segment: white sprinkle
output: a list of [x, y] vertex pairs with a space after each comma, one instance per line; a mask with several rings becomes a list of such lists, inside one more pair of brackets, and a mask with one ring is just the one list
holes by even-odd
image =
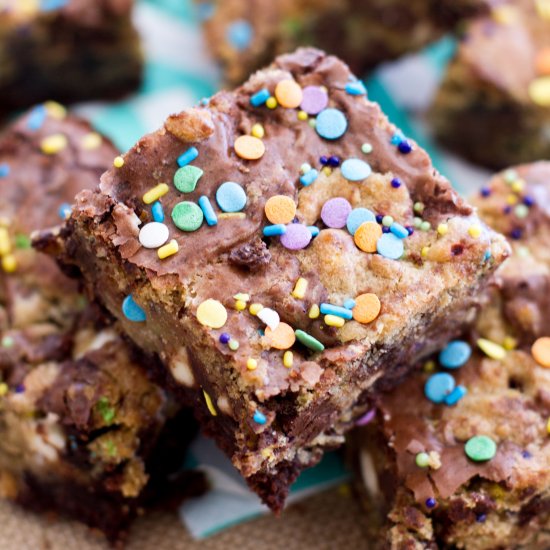
[[280, 318], [278, 313], [274, 310], [270, 308], [263, 308], [257, 313], [257, 317], [263, 322], [272, 330], [276, 330], [280, 322]]
[[139, 234], [139, 242], [146, 248], [154, 249], [159, 247], [166, 243], [169, 237], [169, 229], [165, 224], [158, 222], [150, 222], [142, 227]]

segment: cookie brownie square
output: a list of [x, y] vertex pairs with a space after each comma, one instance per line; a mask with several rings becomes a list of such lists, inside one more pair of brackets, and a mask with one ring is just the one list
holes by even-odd
[[161, 129], [143, 138], [102, 177], [99, 191], [82, 192], [57, 242], [62, 263], [80, 268], [90, 292], [119, 319], [126, 333], [143, 349], [160, 357], [171, 375], [174, 388], [193, 402], [205, 430], [213, 435], [248, 482], [274, 510], [281, 508], [290, 484], [303, 468], [317, 462], [325, 448], [341, 445], [344, 432], [365, 409], [360, 397], [379, 379], [390, 385], [412, 359], [432, 352], [471, 319], [480, 289], [509, 252], [504, 238], [486, 227], [432, 165], [427, 154], [391, 125], [342, 61], [311, 48], [281, 57], [234, 92], [221, 92], [201, 105], [169, 117]]
[[131, 21], [133, 0], [4, 0], [0, 6], [0, 95], [1, 111], [6, 112], [13, 108], [28, 107], [39, 102], [52, 99], [66, 103], [92, 99], [117, 98], [135, 89], [141, 81], [142, 57], [139, 37]]

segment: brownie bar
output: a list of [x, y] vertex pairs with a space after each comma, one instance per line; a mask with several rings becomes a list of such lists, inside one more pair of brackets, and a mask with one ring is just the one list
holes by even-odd
[[474, 162], [498, 169], [515, 164], [531, 162], [550, 157], [550, 10], [545, 0], [518, 0], [499, 5], [490, 16], [482, 17], [472, 22], [444, 79], [434, 104], [431, 115], [436, 134], [443, 144]]
[[[521, 226], [521, 234], [514, 233], [513, 256], [499, 269], [489, 305], [481, 311], [474, 330], [466, 335], [462, 346], [472, 351], [471, 358], [457, 370], [447, 370], [468, 393], [455, 405], [437, 404], [428, 399], [427, 382], [432, 379], [436, 361], [425, 363], [424, 370], [410, 377], [396, 390], [380, 398], [377, 422], [354, 433], [352, 441], [362, 473], [361, 493], [371, 517], [370, 522], [379, 548], [466, 548], [476, 550], [503, 548], [541, 550], [550, 547], [550, 319], [549, 315], [550, 261], [548, 246], [550, 239], [550, 163], [538, 163], [507, 171], [495, 177], [475, 202], [483, 219], [507, 233]], [[490, 452], [483, 461], [465, 444], [474, 436], [483, 436], [485, 445], [496, 444], [496, 453]], [[510, 194], [528, 204], [528, 215], [510, 207]], [[450, 347], [439, 358], [439, 372], [445, 372]]]
[[138, 35], [131, 21], [132, 0], [85, 0], [37, 1], [8, 0], [3, 2], [0, 8], [0, 102], [3, 113], [15, 108], [27, 107], [44, 100], [54, 99], [65, 103], [93, 99], [120, 97], [136, 88], [141, 80], [142, 57]]
[[[276, 511], [282, 506], [289, 486], [301, 469], [318, 461], [324, 448], [341, 445], [343, 434], [364, 409], [360, 396], [380, 378], [389, 386], [411, 359], [430, 353], [473, 316], [479, 290], [509, 251], [504, 239], [487, 228], [430, 163], [428, 155], [391, 125], [341, 61], [312, 48], [281, 57], [234, 92], [221, 92], [202, 105], [170, 117], [162, 129], [141, 139], [103, 178], [98, 192], [82, 192], [57, 244], [62, 262], [80, 268], [90, 292], [118, 318], [127, 334], [148, 353], [157, 353], [171, 374], [173, 386], [192, 399], [205, 430], [214, 436], [252, 487]], [[272, 110], [264, 104], [274, 95], [280, 106]]]
[[[30, 248], [30, 232], [57, 224], [66, 216], [77, 191], [96, 186], [101, 173], [111, 164], [117, 152], [113, 145], [82, 120], [66, 115], [61, 105], [51, 103], [36, 107], [7, 130], [0, 138], [0, 419], [0, 494], [29, 508], [65, 514], [98, 529], [114, 542], [123, 538], [132, 518], [151, 500], [164, 493], [182, 464], [184, 451], [194, 432], [192, 418], [146, 375], [145, 358], [139, 358], [131, 346], [122, 340], [104, 314], [77, 292], [77, 283], [62, 274], [53, 259]], [[189, 477], [181, 492], [196, 488]], [[172, 444], [174, 432], [178, 433], [177, 445]]]
[[208, 43], [216, 59], [221, 63], [226, 81], [235, 84], [241, 83], [253, 72], [271, 61], [275, 56], [292, 50], [299, 46], [316, 46], [344, 59], [355, 73], [362, 74], [379, 63], [418, 49], [453, 29], [465, 18], [485, 12], [490, 2], [486, 0], [419, 0], [405, 2], [401, 0], [343, 0], [336, 2], [325, 0], [281, 0], [277, 2], [266, 0], [240, 0], [206, 1], [198, 0], [199, 10], [203, 20]]

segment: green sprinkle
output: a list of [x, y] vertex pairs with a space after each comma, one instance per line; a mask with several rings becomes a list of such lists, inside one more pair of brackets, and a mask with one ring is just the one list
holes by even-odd
[[10, 348], [13, 347], [14, 343], [14, 341], [13, 337], [9, 336], [4, 336], [2, 339], [1, 343], [2, 347], [6, 348]]
[[177, 170], [174, 176], [174, 184], [177, 190], [183, 193], [189, 193], [195, 190], [198, 180], [203, 176], [203, 170], [195, 166], [187, 165]]
[[174, 223], [181, 231], [191, 232], [199, 229], [202, 224], [204, 218], [204, 214], [198, 205], [192, 202], [185, 201], [177, 204], [173, 208], [171, 216]]
[[300, 342], [311, 350], [320, 352], [324, 350], [325, 346], [319, 341], [315, 338], [309, 334], [299, 329], [295, 331], [295, 336]]
[[116, 412], [114, 408], [109, 405], [109, 400], [105, 397], [101, 397], [98, 401], [96, 405], [98, 412], [102, 415], [103, 419], [107, 424], [111, 424], [115, 418]]
[[418, 213], [422, 213], [424, 211], [425, 205], [421, 202], [416, 202], [413, 207], [414, 212]]
[[104, 442], [104, 446], [108, 455], [112, 456], [113, 457], [117, 455], [117, 450], [115, 445], [113, 441], [112, 440], [108, 440]]
[[370, 154], [373, 150], [373, 146], [369, 143], [363, 143], [361, 147], [362, 152], [365, 154]]
[[423, 231], [428, 231], [431, 229], [431, 225], [430, 222], [426, 221], [422, 221], [420, 225], [420, 229]]
[[382, 225], [389, 227], [393, 224], [394, 220], [392, 216], [388, 215], [387, 215], [383, 217], [382, 221]]
[[31, 241], [30, 237], [24, 234], [17, 234], [15, 237], [15, 245], [17, 249], [27, 249], [31, 248]]
[[416, 455], [415, 461], [417, 466], [421, 468], [425, 468], [428, 467], [430, 459], [428, 453], [424, 452], [421, 452]]
[[422, 219], [418, 217], [414, 217], [413, 220], [413, 226], [416, 228], [420, 228], [421, 224], [423, 223]]
[[510, 169], [505, 172], [504, 177], [506, 183], [511, 184], [515, 182], [517, 180], [518, 176], [517, 172], [514, 170]]
[[514, 210], [516, 217], [522, 219], [526, 218], [529, 214], [529, 209], [526, 205], [522, 204], [520, 204], [516, 206]]
[[497, 449], [496, 443], [490, 438], [487, 436], [482, 435], [478, 436], [475, 436], [468, 440], [465, 446], [465, 453], [470, 459], [476, 462], [481, 462], [490, 460], [495, 456]]

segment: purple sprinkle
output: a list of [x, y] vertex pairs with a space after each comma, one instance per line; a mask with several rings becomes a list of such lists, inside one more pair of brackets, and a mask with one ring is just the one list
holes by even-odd
[[391, 184], [393, 188], [398, 188], [402, 185], [402, 181], [397, 177], [392, 179]]
[[528, 459], [532, 458], [532, 454], [529, 451], [525, 450], [523, 451], [522, 452], [522, 457], [526, 459]]
[[526, 196], [525, 198], [524, 196], [523, 202], [526, 206], [530, 207], [534, 205], [534, 200], [532, 197]]
[[317, 86], [306, 86], [302, 91], [303, 96], [300, 108], [310, 115], [317, 115], [328, 106], [328, 94], [321, 88]]
[[382, 215], [376, 215], [376, 222], [379, 224], [381, 224], [384, 216]]
[[15, 388], [15, 392], [18, 393], [23, 393], [25, 390], [24, 384], [20, 383], [22, 384], [18, 384]]
[[323, 206], [321, 212], [321, 218], [325, 225], [331, 228], [343, 228], [346, 224], [347, 219], [352, 210], [351, 204], [345, 198], [334, 198], [327, 201]]
[[356, 420], [355, 425], [358, 426], [364, 426], [370, 423], [375, 417], [376, 413], [376, 409], [372, 409], [358, 419]]
[[229, 334], [224, 332], [219, 337], [219, 341], [223, 344], [228, 344], [231, 338]]
[[330, 156], [328, 160], [328, 165], [331, 167], [338, 167], [340, 164], [340, 158], [337, 156]]
[[310, 242], [312, 238], [311, 233], [307, 226], [297, 223], [286, 225], [287, 231], [280, 238], [280, 243], [286, 248], [292, 250], [299, 250], [305, 248]]
[[510, 234], [511, 238], [517, 240], [521, 239], [522, 235], [522, 233], [521, 229], [517, 228], [516, 228], [512, 230]]
[[411, 153], [412, 150], [412, 146], [410, 144], [407, 140], [402, 140], [398, 145], [398, 150], [403, 154], [407, 154]]
[[325, 166], [327, 165], [329, 161], [328, 162], [328, 157], [324, 156], [321, 156], [319, 160], [321, 164], [321, 165]]
[[505, 206], [503, 210], [504, 213], [507, 214], [511, 213], [512, 209], [511, 206]]
[[435, 507], [436, 505], [436, 501], [434, 498], [430, 497], [425, 502], [427, 507], [430, 508], [430, 509]]
[[384, 233], [388, 233], [390, 232], [390, 228], [386, 226], [383, 226], [382, 228], [382, 232]]
[[484, 523], [485, 522], [487, 517], [486, 514], [482, 513], [476, 515], [476, 521], [480, 523]]
[[491, 191], [489, 188], [485, 187], [484, 186], [481, 190], [481, 196], [486, 197], [490, 196], [491, 195]]
[[406, 230], [408, 231], [410, 237], [414, 232], [414, 228], [411, 226], [406, 226]]

